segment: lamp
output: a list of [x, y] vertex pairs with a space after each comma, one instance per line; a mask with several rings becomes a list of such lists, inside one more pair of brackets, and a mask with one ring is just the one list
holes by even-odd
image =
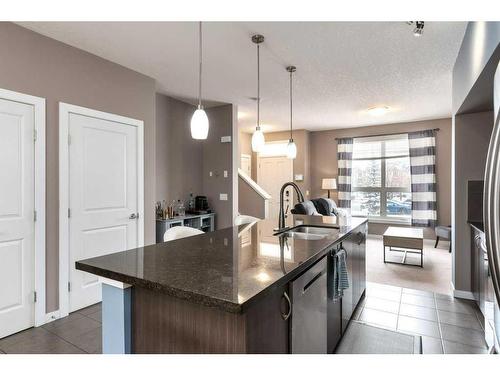
[[209, 121], [205, 111], [204, 110], [202, 104], [202, 42], [202, 24], [203, 23], [199, 22], [199, 79], [198, 106], [193, 115], [191, 119], [190, 127], [191, 131], [191, 135], [193, 139], [207, 139], [209, 128]]
[[293, 139], [293, 127], [292, 122], [293, 116], [293, 112], [292, 89], [292, 74], [296, 71], [296, 67], [294, 66], [288, 66], [286, 69], [290, 76], [290, 135], [289, 142], [287, 146], [287, 158], [291, 159], [295, 159], [297, 155], [297, 148], [295, 143]]
[[264, 42], [264, 36], [258, 34], [252, 36], [252, 42], [257, 45], [257, 120], [256, 129], [252, 136], [251, 145], [252, 143], [252, 152], [262, 152], [265, 145], [265, 138], [260, 126], [260, 44]]
[[328, 198], [330, 198], [330, 190], [338, 189], [337, 188], [336, 178], [325, 178], [323, 179], [322, 180], [322, 189], [324, 190], [328, 190]]

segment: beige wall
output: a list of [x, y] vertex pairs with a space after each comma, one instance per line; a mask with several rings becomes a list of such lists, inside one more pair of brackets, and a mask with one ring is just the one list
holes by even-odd
[[194, 196], [203, 194], [202, 174], [203, 170], [203, 142], [192, 139], [190, 131], [190, 120], [196, 107], [186, 103], [164, 95], [156, 94], [156, 200], [160, 201], [165, 199], [168, 204], [175, 199], [187, 200], [191, 191]]
[[463, 291], [471, 291], [471, 248], [470, 227], [467, 222], [467, 181], [472, 180], [484, 180], [484, 173], [489, 142], [493, 125], [493, 111], [479, 113], [456, 115], [454, 119], [454, 156], [455, 160], [454, 167], [454, 187], [455, 203], [453, 216], [454, 224], [454, 249], [453, 253], [454, 283], [455, 289]]
[[[406, 132], [437, 128], [441, 128], [436, 137], [437, 177], [438, 220], [441, 225], [451, 225], [451, 119], [434, 120], [413, 122], [354, 128], [311, 132], [310, 154], [312, 197], [326, 196], [327, 192], [321, 189], [321, 182], [322, 178], [337, 176], [337, 144], [334, 138], [343, 137], [355, 137], [382, 134]], [[369, 227], [370, 233], [381, 235], [388, 225], [371, 223]], [[426, 230], [425, 235], [429, 238], [433, 238], [433, 230]], [[333, 192], [333, 198], [337, 201], [337, 192]]]
[[1, 22], [0, 27], [0, 87], [6, 89], [46, 98], [46, 270], [46, 308], [48, 312], [58, 309], [58, 263], [59, 259], [58, 238], [58, 204], [59, 200], [58, 181], [58, 102], [63, 102], [134, 118], [144, 121], [145, 221], [145, 244], [154, 243], [155, 236], [154, 213], [155, 183], [155, 81], [148, 77], [83, 51], [43, 36], [11, 23]]

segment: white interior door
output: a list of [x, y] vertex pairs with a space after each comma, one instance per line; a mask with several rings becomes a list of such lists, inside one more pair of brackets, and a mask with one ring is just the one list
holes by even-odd
[[252, 177], [251, 170], [251, 155], [245, 154], [241, 154], [241, 168], [245, 174], [246, 174], [250, 177]]
[[80, 114], [70, 113], [68, 118], [69, 144], [69, 281], [69, 312], [74, 311], [101, 301], [101, 287], [96, 275], [75, 270], [75, 261], [139, 247], [139, 199], [138, 182], [141, 177], [138, 169], [139, 159], [138, 127], [127, 124]]
[[[277, 220], [279, 215], [279, 193], [282, 186], [285, 182], [293, 181], [293, 160], [289, 159], [285, 156], [277, 156], [273, 157], [259, 157], [258, 180], [258, 184], [267, 192], [271, 195], [271, 199], [269, 201], [269, 218]], [[290, 187], [286, 189], [285, 202], [285, 209], [287, 204], [292, 204], [292, 191]]]
[[35, 279], [35, 251], [34, 228], [35, 193], [34, 176], [34, 106], [9, 100], [0, 99], [0, 338], [30, 327], [35, 324], [34, 301]]

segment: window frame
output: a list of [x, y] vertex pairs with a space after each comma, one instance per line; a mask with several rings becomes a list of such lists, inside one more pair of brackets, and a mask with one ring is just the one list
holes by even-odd
[[[381, 176], [380, 187], [356, 187], [351, 183], [351, 193], [357, 192], [370, 193], [380, 193], [380, 212], [378, 216], [366, 215], [370, 221], [374, 222], [401, 223], [411, 223], [411, 212], [409, 216], [387, 216], [387, 193], [411, 193], [411, 186], [405, 187], [386, 187], [386, 161], [390, 159], [399, 159], [407, 157], [409, 161], [409, 149], [407, 155], [386, 156], [386, 142], [395, 139], [403, 138], [401, 134], [395, 136], [365, 137], [354, 138], [354, 144], [357, 140], [359, 142], [366, 138], [366, 142], [372, 141], [371, 138], [377, 138], [381, 143], [381, 156], [377, 157], [355, 158], [353, 153], [352, 162], [358, 161], [375, 160], [380, 160], [380, 170]], [[352, 215], [355, 216], [363, 216], [361, 215]], [[352, 168], [354, 172], [354, 166]]]

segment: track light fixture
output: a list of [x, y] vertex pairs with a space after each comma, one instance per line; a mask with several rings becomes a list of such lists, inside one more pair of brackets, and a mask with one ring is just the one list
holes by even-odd
[[406, 22], [410, 25], [415, 25], [415, 27], [413, 31], [413, 34], [415, 37], [419, 37], [423, 35], [424, 29], [424, 21], [408, 21], [410, 22]]

